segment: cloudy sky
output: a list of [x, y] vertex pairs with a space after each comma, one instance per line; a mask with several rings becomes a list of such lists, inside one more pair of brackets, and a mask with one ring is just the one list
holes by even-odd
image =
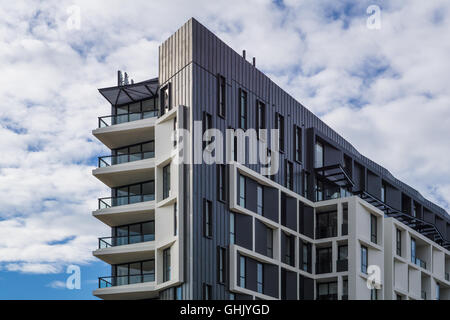
[[[245, 48], [250, 56], [257, 56], [257, 66], [282, 87], [350, 141], [362, 153], [387, 168], [400, 179], [416, 188], [425, 196], [449, 210], [450, 200], [450, 142], [450, 5], [448, 1], [335, 1], [331, 0], [237, 1], [110, 1], [1, 1], [0, 12], [0, 265], [0, 298], [91, 299], [99, 276], [109, 275], [107, 266], [93, 258], [91, 252], [97, 247], [97, 237], [109, 235], [108, 229], [90, 215], [97, 205], [97, 197], [108, 196], [108, 189], [90, 175], [98, 156], [109, 153], [90, 133], [97, 125], [97, 117], [109, 114], [108, 105], [96, 88], [115, 85], [117, 69], [126, 70], [136, 82], [157, 76], [157, 59], [158, 45], [190, 18], [194, 17], [214, 32], [239, 53]], [[66, 269], [71, 263], [81, 266], [82, 290], [65, 290]], [[367, 28], [367, 7], [377, 4], [381, 9], [380, 29]]]

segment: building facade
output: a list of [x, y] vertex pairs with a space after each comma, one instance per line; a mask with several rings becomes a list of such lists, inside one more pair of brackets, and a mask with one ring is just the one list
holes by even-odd
[[[111, 196], [100, 199], [93, 216], [111, 227], [111, 236], [99, 238], [99, 248], [92, 254], [111, 265], [111, 275], [99, 278], [99, 287], [93, 295], [105, 299], [450, 299], [450, 220], [446, 211], [422, 197], [420, 193], [395, 178], [387, 170], [360, 154], [353, 146], [280, 88], [244, 57], [234, 51], [197, 21], [191, 19], [159, 47], [159, 78], [131, 84], [119, 74], [117, 86], [98, 90], [111, 105], [111, 115], [99, 117], [99, 126], [92, 134], [111, 150], [111, 155], [101, 157], [93, 175], [111, 188]], [[267, 173], [267, 163], [249, 161], [254, 150], [277, 171]], [[256, 137], [239, 140], [238, 129], [243, 133], [256, 129]], [[279, 134], [274, 140], [263, 134], [261, 129], [277, 129]], [[222, 140], [208, 129], [216, 129], [226, 138]], [[250, 143], [258, 140], [255, 149]], [[223, 152], [223, 161], [217, 160]]]

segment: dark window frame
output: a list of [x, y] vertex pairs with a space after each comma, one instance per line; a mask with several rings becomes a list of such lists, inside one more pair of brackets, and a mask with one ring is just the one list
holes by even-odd
[[276, 114], [275, 121], [275, 129], [278, 129], [279, 131], [279, 151], [280, 153], [284, 153], [285, 149], [285, 129], [284, 116], [280, 113], [277, 112]]
[[367, 274], [368, 262], [368, 248], [365, 246], [361, 246], [361, 253], [360, 251], [361, 257], [361, 272], [365, 274]]
[[302, 163], [302, 128], [296, 125], [294, 125], [294, 149], [294, 161], [299, 162], [297, 163]]
[[238, 104], [239, 108], [239, 120], [238, 122], [239, 126], [237, 126], [241, 129], [246, 130], [248, 126], [248, 99], [247, 92], [241, 88], [239, 90], [239, 98], [238, 96], [239, 102]]
[[287, 189], [292, 190], [294, 189], [294, 180], [293, 175], [294, 177], [293, 171], [294, 169], [293, 162], [286, 159], [285, 162], [285, 179], [284, 184]]
[[163, 282], [170, 281], [171, 277], [171, 247], [169, 247], [163, 250]]
[[208, 200], [209, 199], [204, 198], [203, 203], [203, 233], [206, 238], [212, 238], [213, 230], [213, 216], [212, 212], [213, 208], [212, 205], [212, 201]]
[[260, 138], [260, 129], [266, 129], [266, 104], [260, 100], [258, 98], [256, 101], [256, 121], [257, 137]]
[[402, 256], [402, 231], [400, 229], [396, 228], [396, 253], [398, 256]]
[[219, 284], [226, 284], [227, 280], [227, 262], [228, 264], [227, 257], [227, 249], [224, 247], [218, 246], [217, 255], [217, 260], [218, 258], [217, 264], [218, 270], [217, 276], [217, 280]]
[[219, 117], [224, 118], [226, 117], [226, 80], [224, 76], [218, 73], [217, 77], [218, 81], [217, 88], [217, 95], [218, 93], [217, 100], [217, 112]]
[[225, 164], [217, 164], [217, 197], [218, 201], [225, 203], [227, 200], [227, 169]]
[[[160, 88], [160, 114], [163, 115], [166, 113], [166, 108], [167, 106], [167, 111], [168, 113], [171, 109], [172, 110], [171, 84], [170, 82]], [[167, 100], [165, 94], [167, 90]]]
[[168, 163], [162, 168], [163, 172], [163, 200], [166, 199], [170, 196], [171, 184], [171, 174], [170, 169], [171, 163]]
[[370, 222], [371, 242], [377, 244], [378, 236], [378, 221], [377, 217], [373, 214], [371, 214], [370, 217]]

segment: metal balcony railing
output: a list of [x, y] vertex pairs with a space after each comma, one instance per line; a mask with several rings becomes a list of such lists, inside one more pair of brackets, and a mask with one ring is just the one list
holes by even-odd
[[107, 208], [112, 207], [137, 203], [148, 201], [152, 201], [155, 200], [155, 194], [149, 194], [145, 195], [131, 195], [129, 196], [111, 197], [98, 198], [99, 205], [98, 209], [103, 209]]
[[154, 158], [155, 154], [154, 151], [145, 151], [147, 152], [143, 152], [128, 154], [115, 155], [107, 156], [103, 156], [98, 158], [98, 166], [99, 168], [104, 167], [106, 167], [123, 163], [126, 163], [145, 159]]
[[149, 110], [149, 111], [130, 113], [114, 115], [103, 116], [98, 118], [98, 127], [101, 128], [123, 123], [139, 120], [148, 118], [157, 117], [159, 113], [158, 110]]
[[116, 276], [100, 277], [98, 278], [99, 282], [99, 288], [106, 288], [110, 287], [117, 286], [132, 284], [148, 282], [155, 282], [155, 272], [149, 272], [149, 273], [133, 275]]
[[125, 245], [129, 244], [140, 243], [150, 241], [154, 241], [155, 239], [155, 235], [153, 234], [140, 234], [136, 235], [121, 236], [109, 237], [105, 237], [99, 238], [99, 249], [102, 249], [117, 246]]
[[427, 264], [426, 263], [425, 261], [421, 260], [421, 259], [416, 257], [412, 257], [411, 259], [414, 264], [424, 269], [426, 269]]

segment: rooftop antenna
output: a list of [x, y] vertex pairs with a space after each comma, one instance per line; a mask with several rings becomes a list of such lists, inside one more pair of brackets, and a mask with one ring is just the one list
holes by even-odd
[[127, 85], [129, 84], [129, 78], [127, 72], [125, 72], [124, 75], [124, 84]]
[[123, 76], [121, 71], [119, 69], [118, 72], [118, 79], [117, 77], [118, 84], [117, 82], [118, 86], [122, 86], [123, 84]]

